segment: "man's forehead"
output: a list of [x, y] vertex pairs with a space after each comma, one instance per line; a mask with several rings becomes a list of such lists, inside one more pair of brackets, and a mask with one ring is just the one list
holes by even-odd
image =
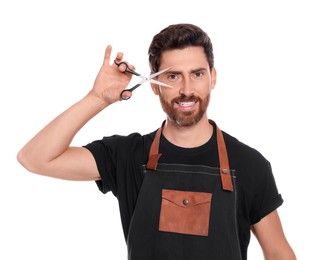
[[171, 70], [183, 72], [188, 71], [186, 72], [202, 69], [209, 67], [208, 61], [202, 47], [190, 47], [192, 48], [170, 50], [163, 52], [160, 62], [160, 68], [169, 67], [173, 69]]

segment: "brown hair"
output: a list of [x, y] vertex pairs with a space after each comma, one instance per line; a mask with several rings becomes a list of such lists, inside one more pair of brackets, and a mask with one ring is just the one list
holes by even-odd
[[209, 65], [211, 70], [214, 66], [214, 57], [212, 44], [210, 39], [206, 32], [205, 32], [199, 27], [195, 25], [191, 24], [174, 24], [167, 27], [154, 36], [148, 51], [150, 68], [151, 68], [152, 72], [157, 72], [159, 69], [161, 57], [162, 53], [167, 50], [177, 49], [181, 49], [192, 46], [202, 46], [206, 55]]

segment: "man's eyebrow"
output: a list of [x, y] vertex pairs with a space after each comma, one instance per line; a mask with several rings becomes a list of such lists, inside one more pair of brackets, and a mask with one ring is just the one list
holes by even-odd
[[173, 70], [169, 69], [171, 70], [169, 70], [163, 74], [182, 74], [182, 72], [181, 71]]
[[207, 71], [207, 69], [203, 67], [202, 68], [198, 68], [190, 71], [192, 72], [190, 73], [195, 73], [201, 71]]
[[[184, 72], [177, 70], [173, 70], [171, 69], [166, 72], [163, 74], [181, 74]], [[190, 73], [195, 73], [201, 71], [207, 71], [207, 69], [203, 67], [202, 68], [198, 68], [190, 70]]]

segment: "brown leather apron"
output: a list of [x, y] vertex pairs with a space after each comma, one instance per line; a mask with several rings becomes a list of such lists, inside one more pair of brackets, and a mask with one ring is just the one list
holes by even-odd
[[[159, 128], [150, 149], [149, 159], [147, 165], [143, 166], [145, 175], [132, 218], [127, 239], [128, 251], [128, 259], [135, 260], [164, 260], [168, 259], [177, 260], [237, 260], [242, 259], [240, 249], [237, 228], [236, 210], [237, 204], [237, 192], [235, 172], [229, 168], [227, 152], [222, 133], [216, 125], [217, 135], [217, 141], [220, 164], [220, 169], [201, 165], [163, 164], [158, 162], [160, 138], [163, 128]], [[215, 124], [211, 119], [210, 123]]]

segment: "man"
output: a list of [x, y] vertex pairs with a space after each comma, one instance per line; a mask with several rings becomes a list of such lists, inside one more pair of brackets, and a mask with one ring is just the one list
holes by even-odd
[[158, 95], [163, 109], [168, 116], [158, 130], [146, 135], [134, 134], [127, 136], [111, 136], [93, 142], [83, 147], [71, 147], [70, 143], [77, 132], [93, 117], [108, 106], [120, 100], [120, 94], [127, 86], [131, 79], [131, 74], [125, 72], [125, 64], [119, 65], [124, 55], [118, 52], [114, 63], [110, 65], [111, 46], [107, 46], [103, 64], [97, 76], [92, 90], [83, 98], [52, 121], [21, 149], [18, 155], [19, 162], [31, 172], [68, 180], [95, 180], [102, 193], [110, 191], [118, 198], [124, 234], [127, 242], [129, 259], [218, 259], [246, 259], [251, 229], [261, 245], [265, 259], [295, 259], [295, 255], [284, 235], [277, 210], [283, 201], [278, 192], [269, 163], [260, 153], [220, 130], [213, 121], [208, 119], [207, 112], [211, 92], [216, 83], [216, 74], [212, 44], [207, 34], [199, 27], [189, 24], [175, 24], [167, 27], [154, 37], [149, 49], [149, 60], [152, 73], [167, 68], [171, 69], [158, 76], [158, 80], [171, 86], [167, 88], [151, 84], [154, 93]]

